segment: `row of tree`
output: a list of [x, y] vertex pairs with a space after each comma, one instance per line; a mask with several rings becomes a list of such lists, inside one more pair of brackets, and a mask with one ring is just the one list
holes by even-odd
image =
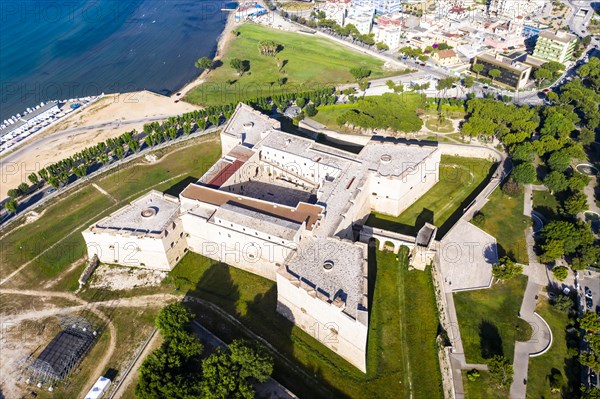
[[182, 304], [172, 304], [162, 309], [156, 319], [156, 325], [164, 339], [162, 346], [147, 357], [140, 368], [140, 379], [135, 391], [136, 398], [145, 399], [167, 398], [172, 399], [202, 398], [209, 399], [250, 399], [255, 397], [255, 384], [267, 382], [273, 371], [273, 358], [262, 345], [254, 341], [235, 340], [225, 349], [219, 348], [203, 359], [204, 346], [192, 332], [192, 314]]

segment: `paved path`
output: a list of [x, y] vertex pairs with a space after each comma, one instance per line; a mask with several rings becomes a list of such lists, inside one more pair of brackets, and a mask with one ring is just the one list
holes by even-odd
[[[529, 357], [545, 352], [552, 345], [552, 333], [545, 321], [535, 312], [538, 296], [542, 288], [549, 283], [549, 277], [546, 265], [539, 263], [534, 250], [535, 241], [532, 227], [528, 227], [525, 232], [529, 261], [529, 265], [524, 265], [524, 274], [528, 276], [528, 281], [519, 314], [520, 317], [531, 325], [533, 330], [531, 339], [526, 342], [516, 342], [513, 362], [514, 374], [514, 379], [510, 389], [510, 398], [517, 399], [522, 399], [526, 397], [526, 386]], [[533, 209], [532, 191], [538, 186], [526, 185], [524, 195], [524, 216], [532, 217]]]
[[523, 299], [519, 315], [532, 326], [533, 330], [531, 339], [526, 342], [517, 342], [515, 348], [513, 365], [514, 371], [514, 379], [510, 389], [510, 399], [522, 399], [526, 397], [526, 387], [529, 357], [541, 354], [550, 348], [552, 341], [552, 334], [547, 323], [540, 316], [535, 313], [538, 295], [542, 286], [529, 279]]
[[596, 206], [595, 195], [595, 188], [597, 184], [597, 177], [593, 176], [595, 177], [591, 177], [589, 184], [584, 188], [584, 192], [587, 196], [588, 200], [588, 204], [589, 210], [597, 213], [600, 214], [600, 207]]

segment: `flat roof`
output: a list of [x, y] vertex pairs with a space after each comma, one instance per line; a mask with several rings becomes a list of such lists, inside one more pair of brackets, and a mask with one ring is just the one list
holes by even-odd
[[522, 72], [530, 67], [520, 62], [514, 62], [512, 63], [497, 59], [496, 57], [490, 54], [484, 53], [476, 56], [476, 59], [480, 59], [486, 62], [488, 62], [501, 67], [505, 69], [510, 69], [518, 72]]
[[178, 216], [180, 204], [178, 198], [153, 190], [143, 196], [98, 222], [92, 226], [95, 229], [118, 230], [126, 230], [135, 233], [146, 233], [159, 234], [166, 230], [170, 223]]
[[[365, 263], [367, 255], [364, 251], [364, 245], [354, 243], [336, 238], [324, 238], [302, 242], [291, 258], [285, 265], [288, 272], [297, 277], [333, 301], [335, 297], [339, 297], [346, 304], [344, 312], [355, 318], [364, 294]], [[328, 270], [324, 268], [325, 262], [329, 262], [333, 266]]]
[[577, 39], [578, 38], [574, 35], [566, 32], [559, 31], [555, 33], [549, 30], [543, 30], [539, 32], [539, 37], [541, 37], [560, 42], [564, 43], [568, 43], [572, 41]]
[[399, 176], [412, 170], [418, 164], [422, 162], [430, 155], [437, 150], [437, 142], [431, 142], [390, 138], [379, 136], [374, 136], [363, 148], [359, 154], [360, 158], [368, 165], [371, 170], [376, 170], [379, 175], [386, 176]]
[[323, 209], [321, 206], [300, 202], [295, 208], [259, 200], [233, 193], [226, 192], [196, 184], [190, 184], [186, 188], [180, 195], [185, 198], [196, 200], [217, 206], [222, 206], [229, 203], [248, 209], [252, 209], [258, 212], [280, 218], [299, 223], [306, 222], [306, 226], [307, 230], [312, 230], [316, 222], [320, 219]]
[[280, 128], [279, 122], [255, 110], [251, 107], [243, 103], [239, 103], [234, 113], [235, 117], [232, 117], [223, 129], [223, 133], [239, 138], [244, 144], [253, 145], [260, 141], [264, 132], [275, 129], [276, 130]]
[[218, 208], [212, 217], [218, 218], [247, 227], [256, 231], [264, 232], [287, 240], [292, 241], [297, 232], [301, 229], [301, 223], [281, 218], [277, 216], [271, 215], [260, 210], [244, 207], [234, 203], [227, 203]]

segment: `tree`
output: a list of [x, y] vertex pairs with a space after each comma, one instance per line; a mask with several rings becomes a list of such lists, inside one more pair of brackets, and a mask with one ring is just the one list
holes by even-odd
[[200, 57], [195, 63], [195, 67], [199, 69], [204, 69], [208, 70], [212, 68], [213, 62], [210, 58], [206, 57]]
[[249, 61], [242, 60], [238, 58], [233, 58], [230, 62], [230, 66], [237, 72], [239, 76], [241, 76], [250, 69]]
[[555, 278], [560, 281], [564, 281], [567, 278], [568, 274], [568, 268], [564, 266], [555, 266], [552, 268], [552, 272]]
[[453, 84], [458, 81], [458, 78], [454, 77], [446, 77], [438, 80], [437, 87], [438, 91], [452, 88]]
[[585, 312], [584, 315], [578, 318], [579, 324], [581, 328], [587, 331], [590, 331], [594, 333], [600, 332], [600, 317], [596, 313], [592, 312]]
[[552, 392], [560, 392], [564, 384], [564, 380], [563, 376], [560, 371], [557, 370], [555, 373], [553, 369], [553, 371], [551, 374], [549, 379]]
[[511, 149], [510, 153], [514, 161], [531, 162], [535, 159], [535, 153], [533, 147], [529, 141], [514, 145]]
[[38, 177], [36, 173], [31, 173], [28, 177], [29, 181], [34, 185], [36, 185], [40, 182], [39, 181]]
[[592, 130], [585, 127], [583, 127], [580, 131], [577, 137], [577, 140], [581, 143], [586, 146], [589, 145], [595, 141], [595, 132]]
[[267, 381], [273, 371], [273, 360], [263, 347], [253, 342], [242, 340], [234, 340], [227, 350], [218, 349], [202, 362], [202, 397], [208, 399], [249, 399], [254, 398], [255, 394], [253, 383], [258, 382], [263, 383]]
[[511, 259], [505, 256], [506, 257], [501, 258], [497, 264], [493, 265], [492, 272], [494, 277], [500, 280], [507, 280], [519, 275], [523, 272], [523, 267], [514, 263]]
[[18, 203], [16, 199], [11, 199], [5, 203], [5, 207], [7, 210], [8, 211], [12, 213], [16, 213], [18, 207]]
[[534, 165], [530, 163], [521, 163], [514, 167], [511, 175], [515, 182], [523, 184], [530, 184], [536, 181], [537, 175]]
[[577, 192], [567, 198], [564, 203], [562, 209], [564, 214], [569, 215], [575, 215], [588, 209], [587, 197], [585, 193], [581, 192]]
[[189, 310], [179, 303], [175, 303], [162, 308], [156, 318], [156, 325], [163, 336], [167, 336], [176, 335], [189, 328], [192, 316]]
[[463, 81], [463, 86], [467, 88], [471, 88], [474, 84], [475, 79], [471, 76], [466, 76]]
[[263, 40], [258, 43], [258, 48], [261, 55], [270, 56], [275, 56], [281, 49], [283, 47], [273, 41], [269, 40]]
[[18, 189], [9, 189], [7, 193], [8, 196], [13, 199], [16, 198], [18, 198], [20, 195], [20, 193]]
[[560, 295], [553, 301], [553, 306], [562, 312], [569, 312], [574, 309], [573, 308], [574, 304], [572, 300], [568, 296], [564, 295]]
[[29, 190], [29, 186], [28, 184], [23, 182], [24, 183], [19, 184], [19, 185], [17, 189], [18, 190], [20, 195], [22, 195], [26, 194]]
[[304, 108], [304, 113], [309, 117], [311, 117], [317, 114], [317, 111], [314, 105], [315, 104], [309, 103]]
[[534, 77], [536, 81], [537, 86], [539, 87], [544, 80], [548, 80], [548, 81], [552, 79], [552, 72], [547, 69], [540, 67], [534, 73]]
[[556, 171], [551, 171], [544, 179], [544, 185], [550, 189], [552, 193], [563, 192], [567, 187], [567, 180], [564, 174], [560, 172]]
[[376, 46], [379, 51], [385, 51], [389, 50], [389, 46], [386, 43], [382, 42], [378, 42], [377, 41]]
[[551, 154], [547, 161], [547, 165], [549, 166], [551, 170], [560, 172], [564, 172], [570, 166], [571, 160], [571, 156], [566, 150], [562, 149], [554, 152]]
[[477, 76], [477, 78], [479, 78], [479, 74], [483, 71], [484, 67], [482, 64], [473, 63], [472, 68], [471, 68], [473, 72], [476, 72]]
[[501, 75], [501, 71], [497, 69], [490, 69], [488, 72], [488, 74], [492, 80], [493, 81]]
[[371, 72], [371, 70], [365, 67], [361, 66], [359, 67], [352, 68], [351, 67], [350, 72], [357, 81], [360, 80], [364, 79], [370, 76]]
[[495, 382], [501, 386], [508, 387], [512, 384], [514, 372], [512, 365], [508, 360], [502, 356], [496, 355], [488, 361], [488, 369], [490, 373], [490, 378]]
[[591, 369], [596, 371], [600, 371], [600, 360], [599, 362], [598, 357], [595, 353], [591, 352], [582, 352], [579, 357], [579, 361], [581, 365], [586, 366]]

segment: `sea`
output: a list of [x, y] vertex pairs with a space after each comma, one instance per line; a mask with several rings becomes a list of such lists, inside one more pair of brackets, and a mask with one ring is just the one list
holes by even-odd
[[200, 73], [194, 66], [195, 61], [202, 56], [214, 57], [218, 39], [226, 24], [227, 14], [222, 8], [232, 8], [232, 2], [208, 0], [0, 0], [0, 122], [43, 101], [67, 99], [109, 93], [119, 93], [144, 89], [167, 95], [181, 88]]

